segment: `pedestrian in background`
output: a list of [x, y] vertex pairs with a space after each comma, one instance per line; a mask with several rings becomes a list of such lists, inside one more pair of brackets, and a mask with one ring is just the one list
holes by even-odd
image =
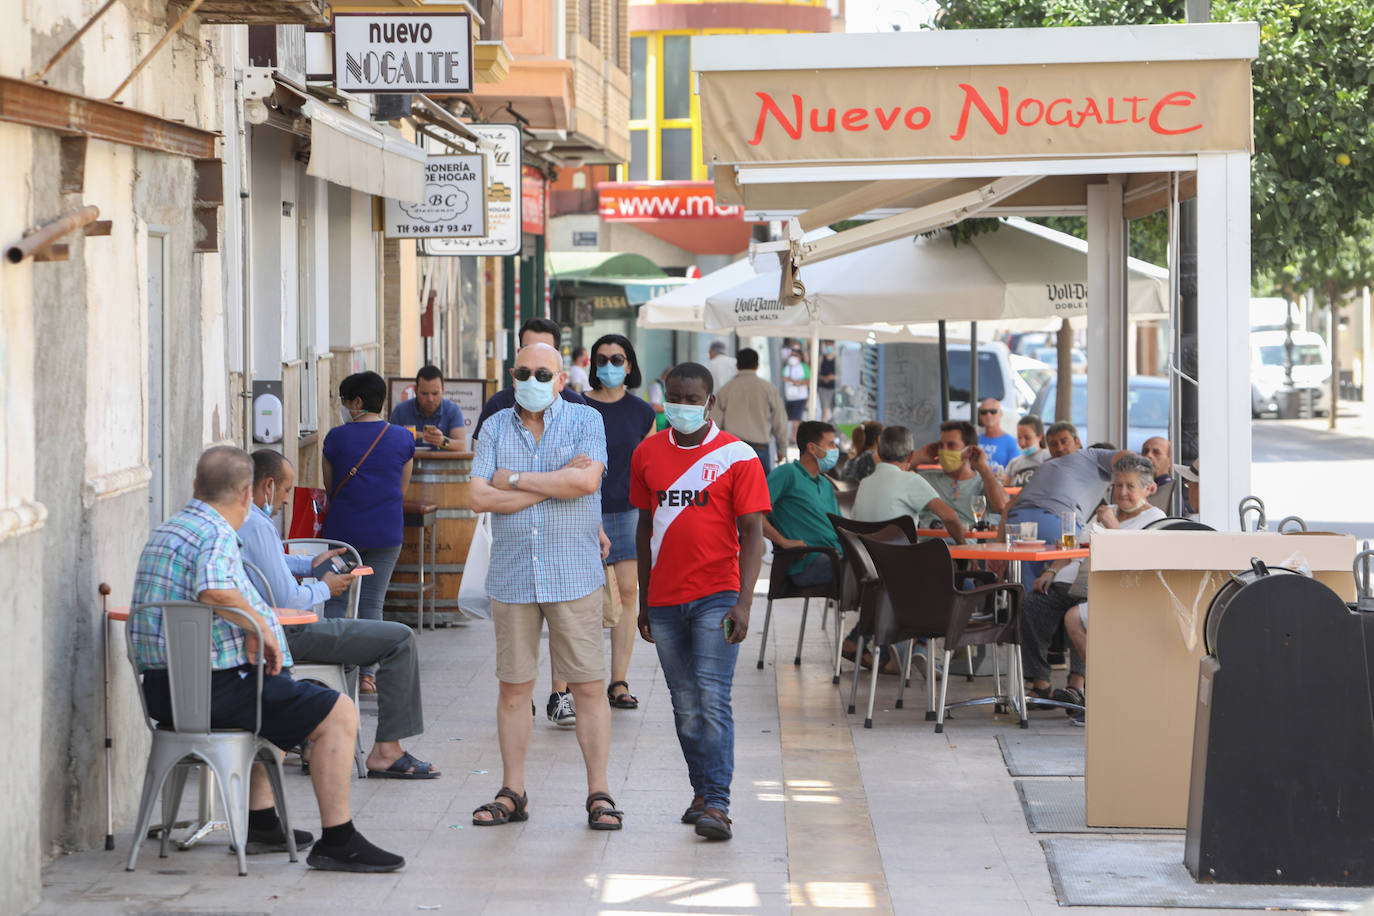
[[630, 341], [620, 334], [607, 334], [597, 340], [590, 349], [593, 370], [586, 402], [600, 413], [605, 425], [607, 468], [601, 491], [602, 528], [612, 544], [605, 564], [613, 568], [622, 603], [622, 616], [611, 632], [611, 681], [607, 689], [612, 708], [633, 709], [639, 705], [626, 680], [635, 638], [635, 610], [638, 606], [638, 570], [636, 560], [635, 530], [640, 512], [630, 502], [631, 458], [639, 444], [655, 432], [655, 411], [646, 401], [628, 392], [643, 383], [636, 354]]
[[[325, 488], [329, 495], [328, 511], [321, 530], [321, 538], [348, 543], [359, 552], [362, 564], [372, 568], [373, 574], [362, 578], [358, 607], [358, 618], [381, 621], [383, 602], [403, 543], [403, 495], [410, 481], [416, 439], [402, 427], [389, 424], [381, 415], [387, 394], [386, 382], [378, 373], [367, 371], [347, 376], [339, 386], [343, 425], [332, 428], [324, 439], [322, 464]], [[331, 598], [324, 606], [325, 618], [341, 618], [347, 613], [347, 593]], [[376, 694], [375, 667], [360, 668], [359, 693]]]
[[710, 355], [708, 366], [713, 378], [714, 391], [719, 393], [730, 380], [734, 378], [737, 372], [736, 357], [729, 355], [724, 341], [716, 340], [710, 344]]
[[799, 424], [806, 419], [806, 408], [810, 393], [809, 384], [810, 370], [800, 349], [795, 349], [787, 356], [782, 373], [783, 379], [783, 396], [788, 418], [791, 424], [791, 439], [795, 441]]
[[779, 461], [785, 461], [788, 444], [788, 423], [786, 410], [777, 387], [758, 375], [759, 354], [750, 347], [738, 351], [736, 360], [737, 374], [722, 389], [716, 391], [711, 416], [715, 424], [755, 449], [766, 475], [773, 467], [769, 449], [770, 438], [775, 442]]
[[833, 341], [822, 341], [822, 354], [817, 381], [818, 400], [821, 410], [821, 421], [830, 423], [833, 416], [837, 377], [836, 370], [835, 346]]

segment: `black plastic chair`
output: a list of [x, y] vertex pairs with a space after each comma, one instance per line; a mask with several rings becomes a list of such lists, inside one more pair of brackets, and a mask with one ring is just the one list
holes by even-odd
[[[877, 522], [865, 522], [827, 513], [827, 517], [848, 550], [848, 541], [841, 532], [848, 531], [856, 535], [868, 535], [893, 543], [915, 543], [918, 539], [916, 523], [911, 516], [901, 516]], [[859, 611], [860, 589], [852, 563], [846, 562], [842, 571], [840, 599], [836, 602], [835, 633], [835, 660], [832, 683], [840, 683], [843, 635], [843, 615]], [[861, 649], [855, 659], [862, 659]]]
[[[1024, 680], [1020, 668], [1019, 637], [1020, 602], [1024, 591], [1019, 583], [1001, 583], [982, 585], [965, 590], [956, 587], [954, 566], [947, 545], [940, 539], [929, 539], [913, 545], [894, 545], [870, 538], [860, 538], [879, 581], [873, 592], [874, 638], [879, 645], [918, 637], [942, 642], [943, 658], [938, 700], [934, 715], [936, 733], [942, 733], [945, 709], [968, 705], [1003, 704], [1007, 699], [997, 694], [1001, 684], [994, 684], [994, 696], [947, 705], [949, 669], [953, 653], [964, 647], [1009, 645], [1019, 647], [1012, 653], [1009, 674], [1021, 727], [1028, 727]], [[999, 614], [995, 607], [995, 599], [1000, 593], [1007, 596], [1006, 614]]]
[[[809, 609], [809, 601], [813, 598], [822, 598], [828, 601], [838, 601], [840, 596], [840, 577], [841, 565], [838, 551], [828, 546], [806, 546], [797, 548], [774, 548], [770, 572], [765, 619], [761, 639], [757, 668], [762, 670], [774, 600], [801, 597], [804, 601], [794, 665], [800, 665], [802, 648]], [[830, 565], [831, 576], [829, 581], [814, 586], [798, 586], [789, 579], [788, 571], [794, 562], [813, 554], [821, 554]]]

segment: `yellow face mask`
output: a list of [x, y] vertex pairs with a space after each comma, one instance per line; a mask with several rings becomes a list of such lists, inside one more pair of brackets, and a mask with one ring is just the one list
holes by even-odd
[[952, 450], [940, 449], [938, 455], [939, 463], [943, 471], [950, 473], [959, 470], [963, 463], [963, 450]]

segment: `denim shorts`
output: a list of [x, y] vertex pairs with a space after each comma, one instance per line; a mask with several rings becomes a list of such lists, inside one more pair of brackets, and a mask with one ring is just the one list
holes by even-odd
[[636, 533], [639, 517], [639, 510], [632, 509], [624, 512], [603, 513], [602, 518], [603, 528], [611, 543], [611, 549], [606, 561], [607, 565], [626, 560], [631, 560], [637, 558]]

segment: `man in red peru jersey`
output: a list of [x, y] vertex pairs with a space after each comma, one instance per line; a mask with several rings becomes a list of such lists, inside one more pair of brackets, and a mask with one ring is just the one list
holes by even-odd
[[723, 840], [733, 836], [728, 809], [733, 768], [734, 728], [730, 693], [739, 645], [747, 636], [750, 608], [762, 554], [762, 515], [771, 508], [766, 479], [754, 448], [716, 427], [707, 417], [714, 400], [712, 375], [706, 367], [689, 361], [673, 368], [665, 381], [665, 414], [671, 427], [645, 440], [632, 456], [630, 500], [641, 511], [636, 536], [641, 591], [638, 624], [642, 638], [655, 645], [672, 699], [677, 733], [695, 796], [681, 819], [706, 839]]

